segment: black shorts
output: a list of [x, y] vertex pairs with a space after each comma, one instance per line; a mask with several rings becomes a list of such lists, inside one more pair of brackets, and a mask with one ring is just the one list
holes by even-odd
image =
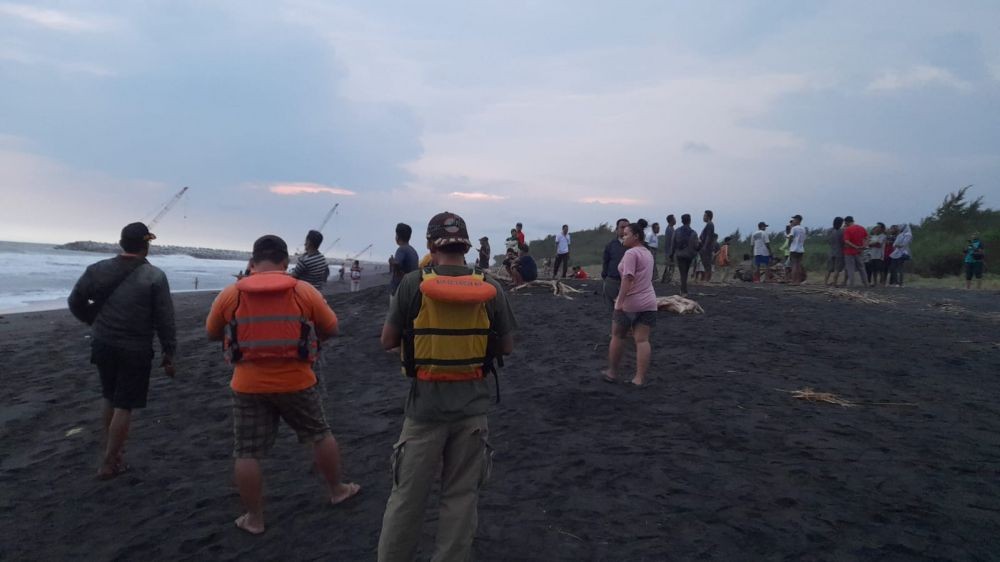
[[966, 280], [972, 280], [974, 276], [977, 279], [981, 279], [983, 274], [983, 261], [975, 261], [970, 263], [968, 262], [965, 263], [965, 268]]
[[94, 341], [91, 350], [91, 363], [97, 366], [100, 378], [103, 396], [115, 408], [127, 410], [146, 407], [150, 375], [154, 353], [152, 348], [141, 351], [122, 349]]
[[614, 310], [612, 319], [613, 323], [627, 328], [632, 328], [638, 324], [644, 324], [652, 328], [656, 325], [657, 315], [657, 311], [627, 312], [620, 310]]

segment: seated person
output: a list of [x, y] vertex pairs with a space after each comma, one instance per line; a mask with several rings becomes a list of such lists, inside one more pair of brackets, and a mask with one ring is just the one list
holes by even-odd
[[538, 276], [537, 265], [533, 258], [529, 255], [526, 248], [520, 257], [516, 258], [511, 266], [511, 277], [515, 286], [519, 286], [532, 281], [536, 280]]
[[513, 248], [509, 248], [506, 253], [505, 258], [502, 262], [502, 264], [508, 275], [511, 275], [511, 268], [517, 256]]
[[589, 279], [588, 275], [585, 270], [584, 270], [579, 266], [573, 266], [573, 272], [572, 277], [576, 279]]
[[735, 270], [734, 277], [735, 278], [745, 282], [752, 282], [754, 275], [754, 265], [749, 254], [743, 254], [743, 259], [737, 266]]

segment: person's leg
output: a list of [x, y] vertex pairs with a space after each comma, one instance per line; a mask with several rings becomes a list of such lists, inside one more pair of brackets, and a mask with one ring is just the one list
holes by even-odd
[[608, 368], [604, 376], [609, 379], [617, 379], [618, 375], [618, 371], [624, 351], [624, 342], [628, 329], [624, 314], [615, 310], [612, 323], [612, 337], [609, 345]]
[[559, 268], [562, 263], [563, 259], [563, 254], [557, 254], [552, 270], [552, 277], [553, 279], [557, 277]]
[[849, 287], [853, 287], [855, 282], [855, 278], [856, 274], [855, 269], [855, 263], [854, 256], [849, 255], [845, 255], [844, 261], [845, 269], [845, 285]]
[[427, 499], [440, 465], [449, 430], [448, 424], [433, 424], [416, 422], [406, 417], [399, 440], [395, 445], [391, 459], [392, 489], [386, 505], [378, 546], [378, 557], [379, 562], [396, 561], [410, 561], [414, 559], [419, 541]]
[[316, 465], [329, 487], [331, 503], [336, 504], [341, 503], [355, 494], [361, 489], [356, 483], [346, 483], [342, 481], [341, 458], [338, 444], [333, 434], [327, 433], [322, 439], [313, 445]]
[[107, 427], [107, 443], [101, 467], [98, 472], [98, 476], [102, 478], [112, 477], [125, 468], [122, 464], [124, 446], [128, 436], [130, 425], [131, 409], [114, 408], [112, 415]]
[[245, 511], [235, 522], [238, 527], [252, 534], [264, 533], [265, 525], [263, 513], [263, 481], [259, 460], [272, 446], [277, 435], [278, 412], [269, 403], [266, 396], [233, 392], [232, 397], [234, 441], [234, 480]]
[[899, 286], [899, 264], [900, 260], [895, 258], [890, 258], [889, 279], [889, 286]]
[[236, 522], [242, 529], [253, 534], [259, 534], [264, 532], [265, 528], [263, 513], [263, 501], [262, 497], [263, 483], [262, 475], [258, 460], [254, 458], [237, 458], [234, 467], [234, 478], [245, 512]]
[[486, 415], [469, 418], [452, 424], [444, 451], [441, 478], [441, 500], [435, 552], [431, 561], [471, 560], [473, 540], [477, 528], [479, 491], [485, 483], [492, 464], [492, 450], [488, 443], [488, 428]]
[[686, 296], [688, 292], [687, 282], [691, 263], [691, 260], [687, 258], [677, 258], [677, 263], [680, 280], [680, 296]]
[[649, 325], [642, 323], [636, 323], [633, 327], [633, 336], [636, 347], [636, 373], [631, 382], [636, 385], [642, 385], [647, 383], [646, 379], [649, 369], [651, 354], [651, 346], [649, 341], [649, 337], [651, 329]]
[[652, 279], [654, 280], [659, 277], [658, 260], [658, 248], [650, 248], [653, 258], [653, 266]]

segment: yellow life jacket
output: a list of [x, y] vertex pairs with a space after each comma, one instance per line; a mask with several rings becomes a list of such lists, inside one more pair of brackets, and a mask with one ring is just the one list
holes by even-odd
[[421, 305], [417, 315], [404, 331], [401, 352], [403, 374], [425, 381], [466, 381], [484, 378], [484, 370], [492, 370], [495, 334], [492, 330], [486, 303], [496, 298], [496, 287], [484, 280], [483, 272], [477, 268], [468, 275], [460, 276], [438, 275], [431, 266], [422, 270], [422, 281], [420, 285]]

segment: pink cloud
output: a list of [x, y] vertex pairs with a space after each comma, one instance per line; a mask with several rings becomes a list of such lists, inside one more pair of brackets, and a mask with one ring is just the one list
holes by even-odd
[[451, 197], [468, 200], [488, 200], [493, 201], [506, 199], [506, 197], [495, 195], [478, 192], [453, 192], [448, 195]]
[[646, 204], [646, 201], [638, 199], [624, 198], [592, 197], [579, 199], [579, 202], [589, 204], [616, 205], [642, 205]]
[[306, 194], [329, 193], [335, 195], [353, 196], [357, 193], [346, 189], [335, 187], [331, 187], [320, 184], [312, 183], [282, 183], [276, 184], [270, 186], [269, 191], [276, 194], [283, 195], [297, 195]]

